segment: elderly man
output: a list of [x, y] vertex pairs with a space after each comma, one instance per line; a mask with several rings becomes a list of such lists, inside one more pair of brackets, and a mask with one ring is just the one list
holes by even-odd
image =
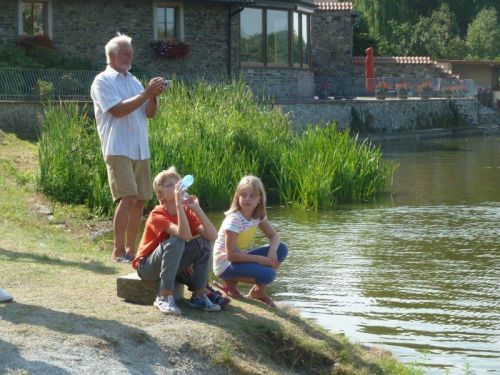
[[145, 89], [136, 77], [129, 73], [133, 56], [131, 38], [119, 33], [106, 44], [107, 68], [95, 78], [91, 87], [91, 96], [93, 100], [98, 132], [107, 169], [109, 183], [113, 199], [117, 205], [113, 219], [114, 237], [114, 247], [111, 260], [128, 262], [134, 258], [136, 250], [136, 238], [142, 215], [145, 201], [152, 198], [152, 185], [150, 165], [150, 154], [148, 142], [148, 128], [147, 119], [155, 116], [157, 109], [157, 96], [163, 91], [164, 79], [160, 77], [152, 78]]

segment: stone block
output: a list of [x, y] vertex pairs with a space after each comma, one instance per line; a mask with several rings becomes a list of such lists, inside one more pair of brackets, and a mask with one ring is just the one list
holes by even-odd
[[[127, 275], [121, 276], [117, 279], [117, 296], [122, 298], [127, 301], [140, 304], [152, 305], [156, 297], [159, 284], [159, 281], [145, 281], [141, 279], [136, 272]], [[177, 300], [183, 298], [184, 294], [184, 285], [175, 282], [174, 298]]]

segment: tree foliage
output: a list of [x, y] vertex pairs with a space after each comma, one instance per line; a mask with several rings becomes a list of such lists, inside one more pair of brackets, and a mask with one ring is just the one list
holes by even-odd
[[468, 48], [468, 58], [479, 58], [494, 59], [500, 56], [500, 31], [498, 22], [497, 11], [493, 8], [485, 8], [479, 12], [476, 18], [469, 25], [466, 38], [466, 44]]
[[470, 50], [474, 44], [473, 39], [477, 40], [487, 30], [489, 40], [493, 35], [492, 29], [499, 29], [498, 20], [493, 22], [491, 15], [481, 17], [480, 25], [475, 28], [481, 30], [476, 32], [470, 43], [465, 41], [472, 23], [483, 9], [489, 9], [500, 13], [500, 1], [496, 0], [354, 0], [355, 9], [361, 13], [361, 19], [355, 27], [354, 46], [354, 51], [359, 54], [370, 46], [375, 47], [377, 55], [424, 55], [436, 58], [463, 58], [467, 55], [473, 55], [478, 58], [487, 58], [492, 54], [483, 50], [475, 50], [474, 54]]

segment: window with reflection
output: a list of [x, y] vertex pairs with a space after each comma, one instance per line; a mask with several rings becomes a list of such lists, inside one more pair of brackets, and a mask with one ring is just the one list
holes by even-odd
[[240, 12], [240, 62], [245, 66], [260, 65], [274, 67], [279, 66], [308, 67], [310, 63], [310, 16], [304, 13], [293, 11], [275, 9], [245, 8]]
[[240, 58], [241, 62], [258, 63], [263, 63], [263, 9], [246, 8], [241, 12], [240, 31]]
[[309, 49], [310, 51], [309, 43], [310, 39], [309, 38], [309, 29], [310, 31], [309, 24], [310, 16], [305, 14], [302, 14], [302, 21], [301, 25], [302, 37], [301, 44], [302, 62], [302, 66], [307, 67], [309, 66], [309, 55], [310, 57]]
[[48, 3], [43, 1], [23, 1], [21, 5], [22, 7], [22, 20], [23, 24], [22, 27], [23, 33], [30, 35], [44, 34], [47, 35], [48, 33]]
[[279, 10], [267, 10], [267, 17], [266, 28], [267, 34], [267, 63], [270, 65], [279, 65], [288, 66], [289, 62], [288, 33], [288, 12]]
[[301, 58], [300, 45], [301, 47], [300, 39], [301, 37], [299, 25], [300, 23], [300, 14], [296, 12], [293, 12], [292, 39], [292, 65], [296, 67], [300, 67], [301, 62]]
[[178, 39], [178, 9], [175, 7], [162, 7], [158, 6], [156, 9], [156, 34], [158, 39]]

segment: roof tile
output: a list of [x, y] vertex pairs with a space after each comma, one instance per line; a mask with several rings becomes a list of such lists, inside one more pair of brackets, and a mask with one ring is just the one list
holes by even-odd
[[[375, 57], [373, 61], [377, 64], [434, 64], [437, 62], [426, 56], [396, 56], [388, 57], [384, 56], [382, 57]], [[365, 56], [353, 56], [353, 64], [364, 64], [365, 60]]]
[[346, 2], [326, 1], [315, 1], [316, 9], [319, 10], [323, 10], [344, 11], [351, 11], [353, 10], [353, 6], [352, 2]]

